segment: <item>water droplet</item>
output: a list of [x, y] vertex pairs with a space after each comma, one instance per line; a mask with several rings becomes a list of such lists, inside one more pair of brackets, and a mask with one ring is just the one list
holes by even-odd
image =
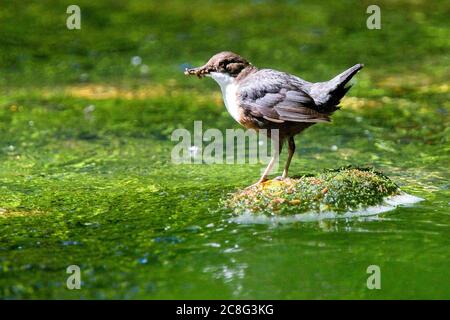
[[87, 73], [82, 73], [81, 75], [80, 73], [79, 80], [82, 82], [84, 82], [88, 80], [89, 76], [89, 74]]
[[218, 248], [222, 246], [218, 243], [207, 243], [203, 245], [216, 248]]
[[154, 241], [157, 243], [165, 243], [174, 244], [182, 242], [183, 241], [179, 238], [175, 236], [161, 236], [163, 237], [158, 237], [154, 238]]
[[69, 241], [62, 241], [62, 245], [65, 246], [75, 245], [79, 245], [80, 243], [77, 241], [73, 241], [67, 240]]
[[84, 113], [93, 113], [91, 112], [95, 111], [95, 105], [89, 105], [85, 108], [84, 109]]
[[84, 114], [86, 120], [91, 120], [93, 119], [93, 115], [92, 114], [95, 110], [95, 105], [89, 105], [83, 110]]
[[144, 66], [143, 64], [140, 68], [140, 73], [143, 75], [148, 75], [150, 71], [150, 70], [149, 66], [144, 64]]
[[131, 59], [131, 63], [133, 66], [137, 66], [141, 64], [142, 62], [142, 58], [139, 56], [133, 56]]

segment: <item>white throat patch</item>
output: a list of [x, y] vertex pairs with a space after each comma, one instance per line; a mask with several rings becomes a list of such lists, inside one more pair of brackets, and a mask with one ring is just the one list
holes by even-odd
[[237, 87], [235, 79], [227, 74], [215, 72], [211, 72], [210, 74], [213, 79], [220, 85], [223, 97], [224, 102], [227, 110], [234, 119], [239, 123], [240, 116], [239, 109], [237, 101]]

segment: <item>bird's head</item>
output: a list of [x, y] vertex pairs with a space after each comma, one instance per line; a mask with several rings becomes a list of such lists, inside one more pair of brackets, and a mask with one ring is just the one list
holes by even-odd
[[204, 65], [196, 68], [186, 69], [184, 70], [185, 75], [195, 75], [201, 78], [209, 75], [220, 74], [234, 78], [235, 78], [245, 69], [252, 64], [240, 56], [232, 52], [220, 52], [210, 58], [208, 62]]

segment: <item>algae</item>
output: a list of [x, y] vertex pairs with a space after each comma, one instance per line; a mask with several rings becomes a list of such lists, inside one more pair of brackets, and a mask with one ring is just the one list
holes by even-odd
[[286, 215], [310, 212], [326, 212], [331, 211], [341, 213], [351, 210], [381, 204], [386, 197], [398, 194], [401, 192], [396, 183], [380, 172], [372, 168], [356, 168], [347, 166], [336, 169], [326, 170], [315, 175], [279, 180], [269, 180], [261, 184], [238, 191], [224, 201], [225, 207], [233, 209], [237, 213], [249, 211], [255, 213], [262, 213], [268, 215]]

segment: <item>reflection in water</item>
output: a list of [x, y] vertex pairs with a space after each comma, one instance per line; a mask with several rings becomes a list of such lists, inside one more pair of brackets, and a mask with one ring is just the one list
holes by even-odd
[[203, 273], [211, 274], [216, 280], [221, 280], [228, 285], [232, 287], [232, 296], [239, 297], [242, 293], [244, 287], [243, 284], [243, 280], [245, 277], [245, 272], [248, 267], [248, 265], [244, 263], [237, 263], [235, 259], [230, 259], [230, 264], [228, 265], [223, 264], [218, 266], [208, 266], [203, 269]]
[[241, 224], [279, 224], [297, 222], [301, 221], [305, 222], [318, 221], [329, 219], [344, 218], [350, 218], [370, 216], [378, 215], [378, 214], [390, 211], [399, 206], [406, 206], [425, 200], [402, 192], [402, 194], [386, 198], [383, 204], [369, 207], [357, 210], [353, 210], [345, 213], [328, 212], [314, 213], [304, 213], [291, 216], [268, 216], [261, 214], [255, 214], [248, 211], [230, 219], [233, 222]]

